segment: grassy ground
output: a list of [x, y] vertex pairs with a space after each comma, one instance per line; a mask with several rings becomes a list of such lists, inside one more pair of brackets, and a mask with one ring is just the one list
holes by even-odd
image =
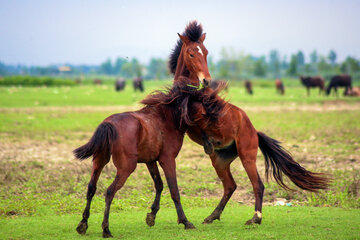
[[[232, 163], [232, 171], [238, 187], [227, 207], [222, 220], [211, 226], [204, 226], [199, 224], [217, 204], [222, 194], [222, 186], [201, 146], [196, 145], [187, 138], [177, 160], [178, 179], [183, 205], [188, 216], [199, 228], [195, 231], [179, 231], [182, 227], [176, 225], [175, 209], [166, 187], [163, 193], [158, 223], [154, 228], [148, 229], [143, 221], [154, 196], [153, 184], [145, 166], [140, 164], [117, 195], [112, 206], [110, 221], [115, 236], [127, 238], [178, 238], [217, 239], [242, 237], [247, 238], [356, 238], [359, 231], [360, 183], [360, 100], [355, 98], [317, 96], [317, 92], [305, 98], [305, 89], [295, 87], [288, 90], [285, 96], [277, 96], [272, 88], [254, 88], [254, 96], [245, 95], [242, 87], [232, 87], [227, 95], [231, 102], [245, 109], [256, 128], [283, 142], [300, 164], [309, 169], [331, 174], [334, 179], [329, 190], [314, 195], [302, 191], [288, 192], [281, 189], [273, 182], [266, 183], [263, 225], [258, 227], [244, 227], [243, 223], [253, 214], [254, 197], [250, 183], [239, 160]], [[74, 160], [70, 151], [88, 141], [99, 122], [112, 113], [139, 109], [137, 102], [149, 92], [170, 82], [150, 82], [145, 93], [134, 93], [130, 87], [118, 94], [108, 85], [97, 87], [92, 86], [44, 88], [0, 88], [0, 186], [0, 235], [7, 239], [35, 239], [52, 237], [69, 239], [78, 237], [74, 230], [85, 204], [86, 187], [91, 169], [91, 161], [78, 162]], [[86, 238], [100, 238], [100, 228], [104, 202], [103, 194], [114, 178], [114, 167], [109, 163], [101, 177], [92, 207], [91, 227]], [[259, 153], [257, 165], [262, 179], [264, 174], [263, 158]], [[279, 199], [291, 203], [293, 207], [273, 207]], [[321, 206], [327, 208], [315, 208], [309, 206]]]

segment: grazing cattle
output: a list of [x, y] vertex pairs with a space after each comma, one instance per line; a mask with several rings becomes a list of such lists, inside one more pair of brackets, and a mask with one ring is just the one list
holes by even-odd
[[115, 90], [118, 91], [122, 91], [125, 87], [125, 79], [123, 78], [118, 78], [115, 83]]
[[142, 92], [144, 91], [143, 81], [141, 77], [137, 77], [133, 79], [133, 83], [134, 91], [137, 91], [138, 90]]
[[210, 84], [210, 88], [214, 89], [214, 90], [218, 88], [221, 84], [222, 86], [222, 82], [224, 82], [225, 86], [224, 90], [227, 91], [228, 91], [228, 85], [226, 81], [224, 80], [215, 79], [211, 80]]
[[347, 75], [337, 75], [332, 77], [329, 85], [326, 90], [326, 94], [329, 95], [331, 92], [332, 88], [334, 88], [335, 94], [337, 96], [338, 96], [337, 92], [337, 88], [340, 87], [345, 87], [344, 95], [346, 96], [348, 91], [351, 92], [352, 90], [352, 80], [351, 76]]
[[100, 79], [94, 79], [93, 82], [95, 85], [101, 85], [102, 84], [102, 80]]
[[325, 81], [322, 77], [318, 76], [310, 77], [309, 75], [308, 77], [300, 76], [300, 79], [303, 85], [306, 87], [307, 91], [307, 94], [309, 97], [310, 93], [310, 88], [314, 88], [319, 87], [319, 95], [323, 90], [324, 92]]
[[244, 85], [246, 89], [246, 90], [251, 96], [253, 94], [252, 85], [251, 81], [250, 80], [246, 80], [244, 83]]
[[276, 89], [276, 91], [282, 95], [284, 95], [285, 91], [284, 86], [281, 80], [280, 79], [276, 79], [275, 83]]

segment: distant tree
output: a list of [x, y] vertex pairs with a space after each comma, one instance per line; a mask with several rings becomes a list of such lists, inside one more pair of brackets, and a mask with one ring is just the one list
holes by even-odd
[[296, 76], [298, 72], [298, 68], [297, 70], [298, 64], [298, 56], [296, 55], [292, 55], [291, 58], [289, 66], [287, 73], [291, 76]]
[[132, 73], [137, 77], [141, 77], [142, 75], [142, 67], [139, 62], [137, 58], [133, 58], [131, 62], [132, 66]]
[[129, 62], [124, 62], [126, 63], [122, 64], [121, 71], [121, 75], [127, 78], [130, 78], [134, 76], [132, 64]]
[[280, 66], [281, 70], [287, 70], [289, 66], [289, 64], [287, 60], [287, 56], [286, 55], [283, 57], [283, 61], [282, 59]]
[[269, 56], [269, 69], [272, 73], [274, 78], [278, 78], [280, 74], [280, 60], [279, 54], [277, 50], [271, 50]]
[[325, 57], [321, 56], [320, 55], [320, 59], [318, 63], [318, 70], [323, 73], [329, 72], [333, 69], [332, 68], [331, 64], [330, 64], [327, 62]]
[[103, 62], [100, 67], [101, 68], [101, 72], [105, 74], [111, 75], [113, 73], [113, 69], [112, 64], [110, 59], [107, 59], [107, 61]]
[[311, 71], [315, 73], [317, 73], [318, 69], [317, 70], [318, 55], [316, 50], [314, 50], [310, 55]]
[[265, 57], [262, 57], [258, 59], [254, 62], [254, 71], [253, 73], [255, 76], [262, 77], [266, 76], [266, 64]]
[[212, 56], [208, 56], [207, 63], [208, 61], [208, 68], [211, 76], [214, 77], [217, 75], [216, 68], [216, 66], [213, 60]]
[[356, 59], [351, 57], [347, 57], [345, 61], [342, 63], [340, 67], [341, 71], [342, 72], [347, 74], [351, 74], [355, 72], [359, 72], [360, 70], [360, 61]]
[[334, 50], [331, 50], [328, 55], [328, 58], [332, 66], [334, 66], [336, 63], [337, 54], [336, 53]]
[[157, 58], [151, 58], [151, 59], [147, 68], [147, 77], [151, 79], [162, 79], [166, 77], [168, 77], [168, 72], [166, 63], [163, 59]]
[[122, 66], [126, 61], [126, 59], [118, 57], [115, 62], [115, 63], [113, 67], [113, 73], [116, 74], [121, 74], [121, 70]]
[[305, 68], [305, 58], [303, 53], [300, 49], [300, 52], [299, 50], [296, 56], [297, 58], [297, 72], [299, 73], [303, 73], [305, 71], [304, 66]]

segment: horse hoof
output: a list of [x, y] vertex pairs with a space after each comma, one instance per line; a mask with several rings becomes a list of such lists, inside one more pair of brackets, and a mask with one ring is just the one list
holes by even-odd
[[151, 227], [155, 225], [155, 215], [154, 215], [151, 213], [147, 213], [146, 222], [149, 227]]
[[108, 228], [105, 228], [103, 231], [103, 238], [112, 238], [113, 237], [111, 233]]
[[203, 224], [209, 224], [213, 223], [213, 221], [217, 219], [218, 220], [220, 221], [220, 216], [216, 217], [215, 217], [211, 215], [207, 217], [203, 222]]
[[185, 228], [186, 230], [191, 229], [196, 229], [196, 228], [193, 224], [189, 222], [190, 223], [185, 224]]
[[257, 217], [257, 215], [254, 215], [254, 217], [246, 222], [245, 225], [246, 225], [261, 224], [262, 218]]
[[86, 233], [88, 226], [86, 222], [80, 222], [77, 227], [76, 230], [79, 234], [84, 235]]

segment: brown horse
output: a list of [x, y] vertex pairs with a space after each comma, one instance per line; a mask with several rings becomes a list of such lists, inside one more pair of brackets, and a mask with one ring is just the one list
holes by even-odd
[[115, 83], [115, 90], [118, 91], [122, 91], [125, 87], [126, 82], [124, 78], [118, 78]]
[[[202, 43], [205, 38], [205, 33], [198, 37], [199, 42], [195, 44], [192, 40], [192, 32], [189, 28], [185, 35], [179, 35], [181, 39], [181, 44], [184, 43], [181, 54], [184, 61], [189, 67], [182, 65], [178, 68], [191, 69], [187, 77], [176, 76], [180, 83], [166, 93], [158, 93], [150, 96], [141, 102], [148, 105], [139, 111], [115, 114], [105, 119], [98, 127], [88, 143], [74, 150], [75, 157], [82, 160], [93, 156], [93, 168], [87, 192], [87, 204], [83, 213], [83, 217], [76, 230], [81, 234], [85, 234], [88, 227], [87, 221], [90, 215], [90, 207], [92, 199], [96, 191], [96, 185], [101, 172], [112, 156], [113, 162], [117, 169], [116, 178], [106, 191], [106, 207], [102, 224], [103, 232], [103, 237], [111, 237], [109, 226], [109, 215], [111, 203], [116, 192], [124, 185], [126, 180], [135, 169], [138, 163], [146, 163], [155, 184], [156, 196], [150, 212], [147, 216], [146, 221], [149, 226], [154, 226], [155, 218], [159, 208], [160, 197], [163, 187], [157, 164], [158, 161], [163, 169], [178, 216], [178, 223], [184, 224], [186, 229], [194, 228], [193, 224], [187, 220], [182, 207], [176, 178], [175, 159], [182, 145], [185, 132], [191, 122], [188, 109], [190, 93], [195, 94], [202, 93], [194, 90], [198, 85], [208, 86], [210, 79], [210, 75], [208, 71], [206, 58], [203, 56], [208, 53]], [[211, 100], [215, 97], [210, 94], [204, 97], [197, 95], [199, 100], [204, 103], [209, 102], [205, 111], [212, 116]]]
[[284, 95], [285, 91], [285, 89], [283, 83], [280, 79], [276, 79], [275, 81], [276, 91], [282, 95]]
[[[220, 216], [226, 205], [236, 188], [236, 184], [232, 176], [230, 169], [230, 164], [239, 156], [252, 184], [255, 196], [255, 213], [252, 219], [248, 220], [245, 224], [260, 224], [262, 219], [262, 206], [264, 187], [257, 170], [256, 163], [256, 159], [258, 148], [260, 148], [265, 158], [266, 176], [271, 172], [277, 183], [286, 190], [290, 188], [283, 182], [283, 173], [297, 186], [302, 189], [315, 192], [321, 189], [326, 189], [328, 185], [328, 179], [321, 174], [312, 172], [307, 170], [294, 161], [290, 153], [283, 148], [278, 141], [269, 137], [263, 133], [256, 130], [243, 110], [223, 100], [222, 100], [211, 88], [199, 90], [213, 96], [211, 103], [204, 103], [193, 101], [189, 101], [189, 110], [194, 119], [195, 125], [190, 126], [187, 133], [190, 138], [197, 143], [204, 146], [205, 152], [209, 154], [212, 162], [212, 164], [223, 184], [224, 192], [222, 199], [211, 215], [204, 220], [204, 223], [211, 223], [216, 219], [220, 219]], [[191, 53], [188, 52], [188, 47], [201, 48], [203, 53], [204, 62], [206, 63], [207, 51], [204, 51], [202, 33], [202, 27], [195, 22], [191, 22], [188, 26], [186, 31], [190, 29], [197, 34], [192, 34], [191, 42], [185, 40], [183, 45], [178, 43], [170, 57], [170, 71], [175, 74], [174, 84], [178, 84], [183, 81], [183, 77], [188, 77], [190, 81], [195, 82], [199, 79], [197, 74], [192, 69], [196, 69], [190, 65], [188, 59]], [[209, 114], [203, 110], [205, 105], [212, 110], [213, 114]], [[217, 118], [213, 119], [214, 113], [217, 113]], [[196, 91], [199, 84], [193, 89]]]
[[310, 93], [310, 88], [314, 88], [319, 87], [319, 95], [323, 90], [324, 92], [325, 81], [322, 77], [318, 76], [312, 77], [309, 76], [309, 77], [300, 76], [300, 79], [303, 85], [306, 87], [307, 91], [307, 94], [309, 97]]
[[248, 93], [248, 94], [252, 95], [253, 94], [252, 85], [252, 84], [250, 80], [246, 80], [244, 83], [245, 88]]
[[352, 80], [351, 76], [347, 75], [337, 75], [332, 77], [329, 85], [326, 90], [326, 94], [329, 95], [331, 91], [332, 88], [334, 88], [335, 95], [338, 96], [337, 89], [339, 87], [345, 87], [344, 94], [346, 96], [349, 89], [351, 92], [352, 88]]
[[145, 91], [144, 90], [143, 81], [141, 77], [135, 77], [133, 80], [133, 85], [135, 93], [138, 89], [141, 92]]

